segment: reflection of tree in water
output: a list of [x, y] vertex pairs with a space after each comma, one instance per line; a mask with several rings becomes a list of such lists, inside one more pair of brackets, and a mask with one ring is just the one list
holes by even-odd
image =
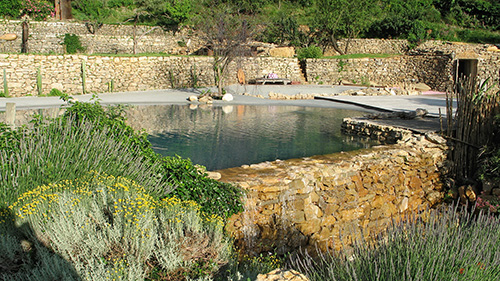
[[76, 271], [71, 264], [59, 255], [50, 250], [45, 244], [36, 237], [32, 228], [29, 224], [24, 224], [18, 227], [14, 222], [14, 214], [8, 209], [4, 208], [0, 210], [0, 280], [58, 280], [62, 281], [71, 280], [81, 280]]

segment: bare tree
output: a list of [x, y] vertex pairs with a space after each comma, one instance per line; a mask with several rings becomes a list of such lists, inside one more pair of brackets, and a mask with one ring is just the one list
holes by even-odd
[[204, 13], [199, 17], [195, 19], [195, 27], [201, 32], [201, 36], [205, 39], [208, 48], [212, 53], [215, 84], [218, 89], [218, 96], [223, 96], [224, 77], [228, 66], [237, 56], [244, 56], [247, 43], [252, 36], [252, 25], [249, 19], [232, 11], [228, 6], [219, 6], [207, 9], [207, 13]]

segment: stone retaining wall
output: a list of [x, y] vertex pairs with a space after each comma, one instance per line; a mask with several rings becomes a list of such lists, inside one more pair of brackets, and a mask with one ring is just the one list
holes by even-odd
[[[65, 34], [75, 34], [79, 36], [83, 46], [87, 48], [86, 53], [132, 53], [133, 47], [134, 27], [130, 25], [103, 25], [95, 34], [91, 34], [85, 23], [52, 21], [45, 22], [31, 21], [29, 25], [29, 51], [35, 53], [49, 53], [64, 54], [64, 48], [62, 44]], [[205, 44], [196, 33], [188, 29], [181, 29], [177, 31], [166, 31], [159, 28], [143, 36], [138, 43], [138, 53], [147, 52], [173, 54], [189, 54], [202, 48]], [[337, 43], [343, 51], [348, 43], [347, 53], [385, 53], [404, 54], [408, 49], [408, 42], [404, 40], [370, 39], [342, 39]], [[0, 23], [0, 34], [9, 33], [16, 33], [20, 39], [12, 42], [6, 42], [0, 51], [6, 52], [19, 53], [21, 49], [21, 38], [22, 30], [21, 25], [22, 21], [16, 20], [11, 20]], [[147, 26], [137, 26], [136, 34], [139, 36], [153, 29]], [[327, 49], [324, 55], [336, 55], [335, 51]]]
[[443, 189], [440, 171], [445, 159], [446, 144], [437, 144], [433, 139], [411, 137], [398, 144], [354, 152], [319, 156], [309, 158], [270, 162], [219, 171], [222, 176], [222, 181], [236, 183], [247, 191], [246, 210], [242, 213], [233, 216], [228, 224], [228, 230], [235, 237], [237, 245], [250, 254], [276, 251], [280, 254], [303, 247], [314, 253], [316, 245], [322, 250], [340, 247], [339, 231], [343, 231], [345, 243], [355, 235], [360, 235], [362, 229], [365, 237], [376, 234], [394, 218], [404, 214], [413, 213], [439, 202], [443, 197]]
[[[417, 48], [414, 52], [427, 53], [437, 53], [437, 52], [450, 55], [454, 59], [453, 70], [455, 70], [457, 61], [460, 60], [473, 60], [477, 61], [477, 67], [478, 71], [477, 76], [478, 80], [483, 80], [490, 79], [490, 85], [497, 84], [500, 82], [500, 49], [492, 44], [470, 44], [453, 42], [431, 41], [426, 41]], [[452, 80], [455, 74], [454, 71], [450, 71], [453, 73]]]
[[[409, 49], [409, 44], [407, 40], [395, 39], [339, 39], [338, 44], [339, 48], [347, 54], [405, 54]], [[324, 52], [324, 56], [330, 56], [339, 55], [336, 51], [331, 48], [327, 48]], [[347, 44], [347, 52], [345, 52], [346, 48]]]
[[365, 122], [349, 118], [344, 118], [342, 125], [342, 131], [347, 134], [352, 135], [358, 135], [372, 138], [377, 140], [383, 143], [390, 144], [394, 144], [403, 139], [407, 139], [413, 136], [414, 133], [411, 130], [402, 128], [397, 128], [390, 126], [383, 126], [369, 122]]
[[[29, 24], [29, 35], [28, 43], [30, 53], [38, 53], [51, 54], [49, 53], [61, 54], [65, 53], [63, 43], [65, 34], [74, 34], [78, 35], [82, 44], [86, 49], [86, 53], [133, 53], [133, 47], [134, 27], [131, 25], [103, 25], [95, 34], [91, 34], [84, 23], [70, 22], [43, 22], [31, 21]], [[184, 29], [177, 32], [167, 31], [157, 28], [152, 31], [152, 27], [146, 26], [137, 26], [137, 37], [151, 30], [138, 41], [137, 49], [138, 53], [146, 53], [187, 54], [197, 50], [204, 46], [204, 42], [194, 33], [188, 29]], [[6, 52], [19, 53], [21, 50], [21, 36], [22, 34], [21, 21], [7, 21], [0, 24], [0, 34], [7, 33], [13, 33], [17, 34], [19, 38], [14, 41], [5, 43], [0, 51]]]
[[[43, 94], [48, 94], [52, 88], [73, 94], [82, 93], [82, 64], [85, 63], [86, 75], [86, 90], [90, 93], [100, 93], [108, 91], [109, 83], [113, 81], [115, 91], [136, 91], [177, 87], [191, 87], [195, 78], [198, 86], [209, 86], [214, 85], [212, 57], [158, 56], [125, 57], [115, 56], [54, 55], [0, 54], [0, 69], [6, 69], [7, 79], [10, 94], [14, 96], [37, 95], [36, 83], [38, 68], [41, 72]], [[226, 83], [237, 83], [237, 69], [242, 68], [248, 79], [261, 77], [270, 72], [278, 73], [279, 77], [287, 78], [293, 81], [301, 81], [302, 77], [297, 58], [244, 57], [236, 59], [229, 67], [226, 79]]]
[[330, 84], [338, 84], [343, 81], [356, 84], [390, 86], [402, 86], [406, 84], [424, 83], [430, 86], [433, 90], [446, 91], [452, 84], [453, 59], [447, 55], [412, 55], [410, 56], [399, 56], [384, 58], [337, 59], [307, 59], [306, 63], [307, 73], [307, 81], [312, 82]]

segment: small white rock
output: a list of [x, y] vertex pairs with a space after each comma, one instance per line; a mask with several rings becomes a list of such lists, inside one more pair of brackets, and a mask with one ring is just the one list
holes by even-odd
[[188, 100], [192, 102], [198, 101], [198, 97], [194, 95], [190, 96], [189, 95]]
[[231, 101], [233, 100], [233, 96], [231, 94], [227, 93], [228, 94], [224, 94], [222, 98], [223, 101]]

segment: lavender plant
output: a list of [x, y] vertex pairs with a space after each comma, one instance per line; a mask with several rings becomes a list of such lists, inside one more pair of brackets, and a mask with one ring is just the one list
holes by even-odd
[[132, 144], [121, 141], [123, 131], [112, 131], [111, 128], [104, 127], [96, 129], [99, 125], [94, 121], [90, 123], [80, 119], [77, 127], [71, 118], [57, 121], [48, 125], [39, 125], [31, 130], [21, 129], [15, 132], [6, 129], [2, 134], [7, 135], [14, 134], [11, 138], [5, 140], [11, 143], [6, 143], [0, 151], [0, 165], [1, 169], [0, 178], [0, 207], [9, 205], [21, 194], [30, 190], [37, 186], [64, 179], [72, 179], [80, 177], [90, 170], [101, 171], [118, 176], [124, 175], [149, 188], [149, 192], [159, 197], [164, 196], [171, 190], [170, 185], [160, 178], [157, 173], [160, 163], [146, 160], [142, 153], [141, 148]]
[[312, 280], [489, 280], [498, 280], [500, 276], [500, 218], [489, 213], [480, 212], [477, 216], [463, 208], [448, 206], [438, 210], [431, 210], [426, 220], [416, 216], [398, 222], [394, 222], [376, 242], [357, 241], [350, 250], [346, 247], [341, 252], [320, 253], [320, 258], [313, 258], [307, 253], [301, 257], [292, 259], [291, 265], [304, 273]]

